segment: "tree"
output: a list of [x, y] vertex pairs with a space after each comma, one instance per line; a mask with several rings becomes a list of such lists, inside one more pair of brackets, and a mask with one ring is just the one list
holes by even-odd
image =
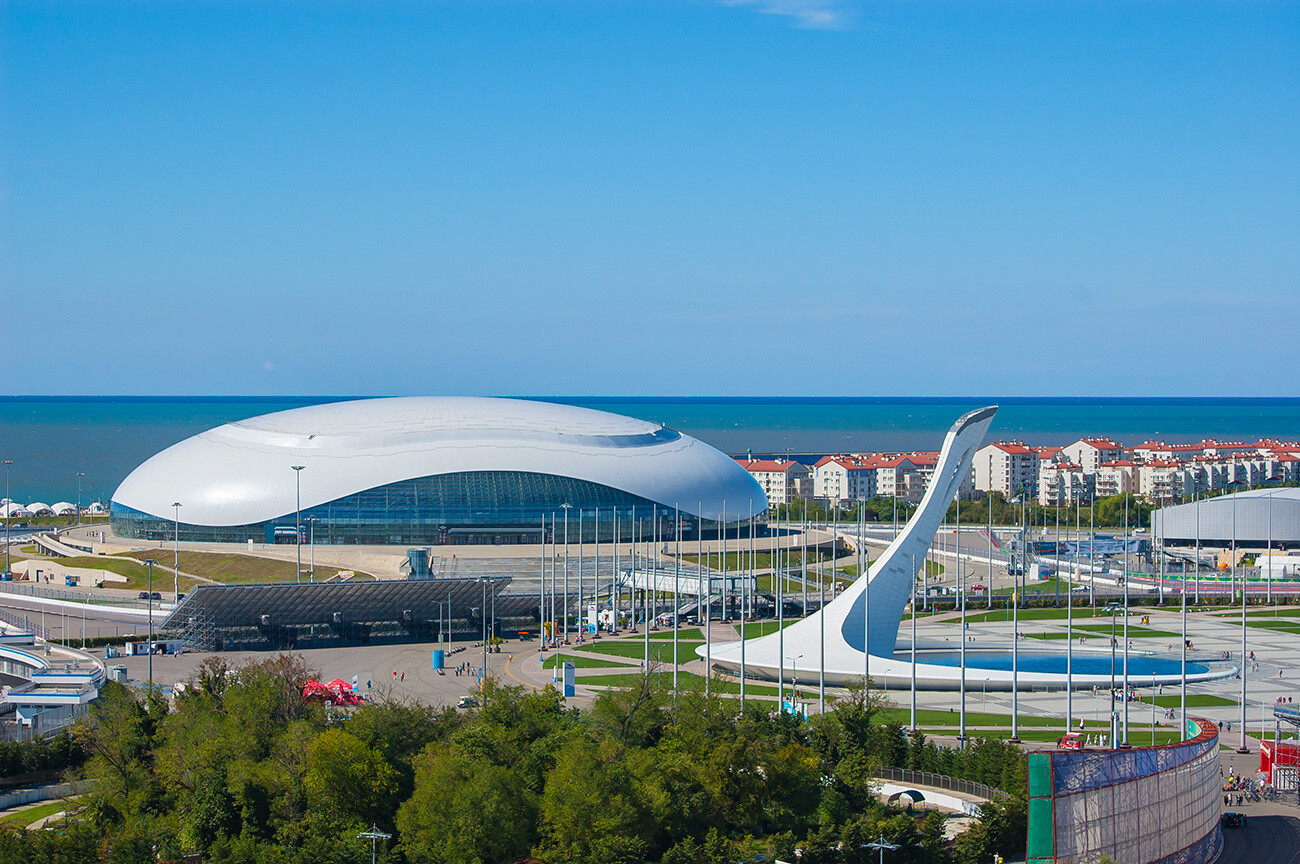
[[610, 745], [603, 759], [595, 743], [587, 736], [576, 736], [558, 754], [555, 766], [548, 776], [541, 804], [539, 853], [546, 860], [596, 863], [604, 860], [597, 841], [609, 837], [634, 838], [639, 842], [643, 856], [651, 827], [621, 759], [613, 758], [616, 749]]
[[336, 833], [379, 822], [387, 822], [395, 807], [396, 774], [384, 758], [355, 736], [339, 729], [328, 729], [311, 740], [309, 748], [307, 769], [303, 780], [309, 817], [320, 824], [325, 832]]
[[397, 810], [396, 825], [401, 834], [401, 848], [407, 859], [418, 864], [471, 864], [512, 860], [527, 853], [532, 842], [538, 807], [535, 796], [526, 788], [520, 777], [508, 768], [470, 754], [456, 746], [430, 744], [415, 761], [416, 783], [412, 796]]

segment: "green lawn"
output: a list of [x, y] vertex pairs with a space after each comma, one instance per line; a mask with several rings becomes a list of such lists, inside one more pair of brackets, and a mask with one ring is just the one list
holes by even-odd
[[0, 824], [16, 827], [24, 827], [38, 820], [64, 811], [74, 805], [62, 800], [40, 803], [32, 807], [11, 813], [0, 818]]
[[[179, 563], [181, 571], [223, 583], [255, 583], [288, 582], [296, 580], [296, 565], [295, 561], [283, 561], [236, 553], [217, 553], [181, 551]], [[141, 561], [151, 559], [170, 569], [175, 558], [172, 550], [158, 549], [128, 553]], [[316, 565], [315, 575], [316, 581], [323, 581], [341, 572], [339, 568]], [[309, 550], [303, 548], [303, 567], [305, 572], [309, 565]], [[303, 580], [308, 578], [304, 571]]]
[[[1068, 610], [1064, 606], [1060, 608], [1043, 608], [1019, 609], [1018, 621], [1051, 620], [1066, 620]], [[973, 613], [969, 611], [971, 605], [968, 600], [967, 621], [971, 623], [1010, 621], [1011, 610], [1007, 608], [996, 609], [989, 612]], [[1076, 605], [1073, 609], [1073, 618], [1102, 618], [1109, 622], [1110, 616], [1100, 607], [1082, 606]], [[1117, 626], [1122, 627], [1123, 618], [1121, 614], [1117, 618]], [[1135, 608], [1132, 615], [1149, 614], [1140, 612]]]
[[[679, 640], [683, 641], [688, 640], [703, 641], [703, 633], [699, 627], [693, 626], [691, 627], [682, 627], [677, 631]], [[671, 641], [674, 637], [673, 629], [669, 629], [651, 633], [650, 640], [667, 640]]]
[[[1135, 638], [1157, 637], [1164, 638], [1181, 638], [1181, 633], [1155, 629], [1130, 624], [1128, 628], [1128, 637]], [[1086, 631], [1092, 633], [1103, 633], [1109, 637], [1111, 631], [1110, 624], [1093, 624], [1081, 625], [1075, 624], [1074, 629]], [[1123, 620], [1116, 622], [1115, 634], [1118, 639], [1123, 635]]]
[[[142, 590], [148, 587], [148, 570], [143, 564], [118, 558], [95, 556], [81, 556], [55, 559], [57, 564], [71, 568], [78, 568], [92, 570], [105, 570], [126, 577], [126, 582], [105, 582], [103, 587], [136, 590]], [[153, 583], [153, 590], [160, 592], [170, 589], [173, 584], [173, 577], [170, 572], [155, 568]], [[188, 590], [198, 583], [186, 577], [181, 577], [180, 586], [182, 591]], [[88, 578], [78, 588], [94, 588], [94, 581]]]
[[[742, 637], [747, 639], [766, 635], [776, 632], [782, 628], [778, 621], [774, 620], [765, 620], [761, 621], [747, 622], [743, 625]], [[787, 627], [799, 619], [784, 620], [784, 626]], [[741, 627], [737, 627], [738, 631]]]
[[[1235, 700], [1209, 694], [1197, 694], [1189, 693], [1187, 699], [1187, 707], [1219, 707], [1234, 706], [1238, 704]], [[1172, 695], [1164, 695], [1156, 696], [1154, 702], [1160, 707], [1181, 707], [1180, 695], [1176, 693]], [[1150, 697], [1146, 697], [1146, 701], [1150, 702]]]
[[[598, 686], [623, 687], [634, 686], [641, 681], [641, 673], [585, 676], [577, 680], [579, 684]], [[710, 690], [715, 693], [740, 694], [740, 681], [729, 678], [713, 678], [710, 685]], [[685, 689], [702, 689], [704, 685], [704, 677], [692, 673], [678, 672], [679, 687]], [[746, 694], [773, 696], [779, 695], [776, 686], [746, 682]], [[664, 682], [666, 686], [671, 686], [672, 672], [651, 673]], [[809, 689], [801, 684], [800, 689], [801, 701], [809, 701]], [[815, 686], [810, 693], [814, 700], [817, 695]], [[791, 689], [787, 687], [786, 692], [788, 697]]]
[[[955, 709], [950, 712], [946, 710], [917, 708], [917, 719], [919, 724], [937, 726], [958, 726], [960, 722], [960, 712]], [[972, 711], [968, 704], [966, 718], [967, 726], [975, 725], [984, 726], [1011, 726], [1011, 714], [1006, 714]], [[882, 718], [887, 722], [893, 720], [906, 725], [910, 723], [910, 707], [889, 708], [881, 712]], [[1022, 715], [1020, 719], [1020, 725], [1046, 725], [1042, 722], [1042, 718], [1028, 718]], [[968, 691], [968, 703], [971, 697]]]
[[[1063, 578], [1052, 577], [1046, 580], [1030, 580], [1026, 583], [1023, 597], [1041, 597], [1047, 595], [1055, 596], [1058, 589], [1063, 603], [1070, 589], [1076, 584]], [[1017, 589], [1012, 587], [996, 588], [993, 592], [998, 595], [1006, 595]], [[977, 571], [978, 575], [972, 578], [979, 580], [987, 578], [987, 572], [981, 573]], [[1086, 592], [1078, 592], [1086, 599]], [[1078, 599], [1076, 594], [1076, 603]]]
[[[757, 550], [752, 557], [747, 550], [739, 552], [727, 552], [724, 563], [724, 557], [718, 552], [704, 554], [705, 565], [716, 570], [721, 570], [725, 562], [727, 572], [735, 572], [739, 570], [748, 570], [751, 566], [755, 569], [769, 569], [773, 567], [773, 553]], [[783, 565], [796, 566], [803, 564], [802, 548], [798, 547], [792, 550], [781, 549], [781, 561]], [[815, 549], [810, 549], [808, 559], [809, 565], [821, 562], [829, 563], [833, 560], [825, 551], [819, 556]], [[698, 554], [681, 554], [681, 561], [697, 565], [701, 559]], [[840, 560], [847, 557], [841, 548]]]
[[[1054, 743], [1064, 733], [1063, 729], [1044, 729], [1026, 728], [1022, 725], [1019, 731], [1019, 738], [1027, 742], [1042, 743]], [[1011, 731], [1009, 727], [1005, 729], [967, 729], [967, 739], [989, 738], [1004, 739], [1011, 737]], [[1135, 747], [1149, 746], [1152, 742], [1150, 727], [1143, 729], [1130, 723], [1130, 744]], [[1178, 731], [1157, 727], [1154, 740], [1158, 744], [1167, 744], [1182, 740]], [[927, 735], [952, 736], [954, 730], [926, 728], [921, 730]], [[1095, 726], [1084, 729], [1086, 734], [1095, 734], [1106, 729]]]
[[1257, 628], [1264, 629], [1276, 632], [1289, 633], [1300, 633], [1300, 622], [1264, 620], [1251, 620], [1247, 619], [1247, 626], [1251, 628]]
[[[561, 665], [566, 661], [573, 662], [576, 668], [617, 668], [622, 669], [635, 668], [629, 664], [614, 660], [571, 653], [561, 653], [560, 658]], [[549, 653], [541, 655], [543, 667], [550, 668], [556, 664], [555, 654]]]
[[[578, 652], [604, 654], [610, 656], [625, 657], [635, 660], [642, 660], [645, 656], [645, 643], [640, 640], [603, 640], [599, 643], [582, 646], [572, 650]], [[671, 642], [666, 643], [653, 639], [650, 644], [650, 661], [660, 663], [671, 663], [673, 656], [673, 646]], [[695, 648], [704, 644], [702, 641], [679, 641], [678, 648], [678, 657], [681, 662], [687, 662], [696, 659]]]

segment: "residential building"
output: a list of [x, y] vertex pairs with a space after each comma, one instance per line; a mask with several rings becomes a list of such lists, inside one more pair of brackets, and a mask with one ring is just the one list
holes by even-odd
[[1018, 441], [991, 443], [977, 451], [973, 460], [974, 489], [986, 492], [1000, 492], [1009, 498], [1022, 492], [1033, 493], [1037, 488], [1040, 458], [1038, 452]]
[[1070, 462], [1050, 462], [1041, 464], [1038, 479], [1038, 503], [1043, 506], [1065, 506], [1075, 502], [1086, 502], [1093, 497], [1095, 476], [1083, 471], [1080, 465]]
[[813, 496], [831, 502], [838, 502], [854, 500], [864, 500], [876, 495], [876, 466], [882, 457], [843, 455], [822, 457], [815, 465], [812, 472]]
[[799, 462], [787, 459], [764, 460], [759, 459], [736, 460], [758, 483], [765, 493], [770, 504], [789, 504], [799, 498], [808, 496], [812, 491], [811, 474], [808, 467]]
[[1151, 460], [1138, 465], [1138, 494], [1153, 502], [1159, 503], [1179, 500], [1191, 494], [1195, 488], [1195, 474], [1185, 463], [1174, 460]]
[[1100, 464], [1095, 474], [1095, 493], [1098, 498], [1110, 497], [1126, 494], [1138, 494], [1138, 464], [1130, 460], [1114, 460]]
[[1062, 448], [1064, 460], [1080, 465], [1085, 473], [1095, 474], [1102, 463], [1125, 459], [1128, 453], [1123, 446], [1107, 438], [1084, 438]]

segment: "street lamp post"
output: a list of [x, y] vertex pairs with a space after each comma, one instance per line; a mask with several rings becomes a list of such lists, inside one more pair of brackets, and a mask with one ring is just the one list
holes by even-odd
[[173, 502], [174, 514], [174, 602], [179, 603], [179, 510], [182, 505], [180, 502]]
[[381, 839], [385, 840], [390, 839], [391, 835], [378, 830], [376, 825], [372, 824], [372, 828], [367, 831], [361, 832], [356, 835], [358, 839], [370, 839], [372, 843], [372, 864], [375, 864], [376, 858], [376, 847], [377, 841]]
[[884, 851], [888, 850], [891, 851], [898, 849], [900, 845], [891, 843], [885, 840], [882, 833], [877, 840], [867, 844], [863, 844], [863, 848], [867, 848], [879, 850], [879, 861], [883, 864], [884, 858]]
[[805, 654], [800, 654], [793, 657], [787, 657], [786, 659], [790, 660], [792, 665], [792, 704], [797, 708], [799, 701], [797, 674], [797, 664], [798, 660], [803, 658]]
[[296, 582], [301, 584], [301, 545], [300, 541], [301, 523], [301, 505], [300, 484], [301, 472], [305, 466], [297, 465], [291, 467], [295, 471], [296, 494], [295, 529], [296, 573]]
[[84, 472], [77, 472], [76, 474], [78, 486], [77, 491], [77, 524], [81, 525], [81, 510], [82, 488], [82, 479], [84, 476]]

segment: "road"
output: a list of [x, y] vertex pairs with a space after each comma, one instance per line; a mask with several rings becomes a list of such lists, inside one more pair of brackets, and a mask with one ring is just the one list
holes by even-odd
[[1300, 864], [1300, 809], [1283, 805], [1255, 804], [1240, 809], [1248, 814], [1247, 825], [1241, 829], [1224, 828], [1225, 843], [1224, 851], [1216, 864]]

